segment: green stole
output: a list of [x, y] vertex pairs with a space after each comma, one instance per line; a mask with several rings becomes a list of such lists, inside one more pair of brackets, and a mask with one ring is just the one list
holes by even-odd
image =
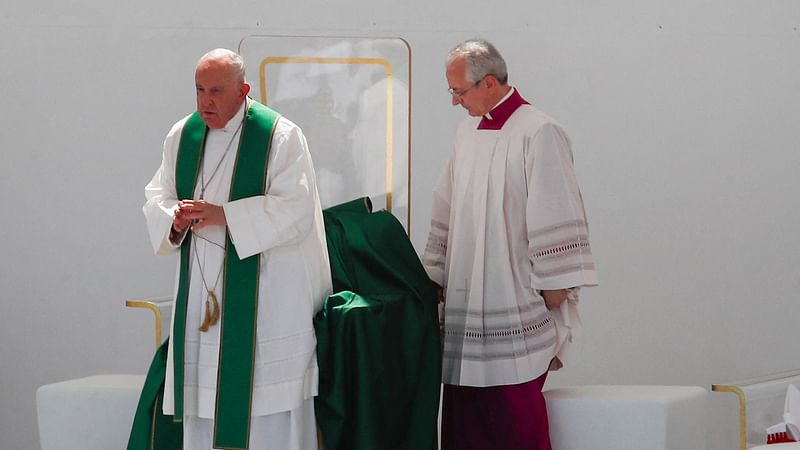
[[162, 414], [163, 393], [165, 385], [165, 377], [168, 355], [169, 339], [166, 339], [156, 352], [147, 373], [135, 414], [133, 420], [127, 450], [183, 450], [183, 432], [181, 423], [173, 421], [173, 417]]
[[[223, 284], [224, 288], [220, 324], [220, 340], [213, 442], [215, 448], [244, 449], [248, 447], [252, 401], [260, 261], [260, 253], [241, 260], [228, 235], [226, 239]], [[252, 102], [245, 114], [228, 200], [233, 201], [253, 196], [264, 195], [268, 157], [273, 133], [279, 114], [260, 103]], [[187, 235], [181, 246], [179, 285], [174, 308], [174, 326], [172, 334], [174, 378], [175, 420], [182, 421], [184, 398], [184, 342], [189, 281], [191, 235]], [[178, 199], [192, 199], [198, 176], [208, 129], [198, 113], [193, 113], [183, 126], [177, 158], [175, 178]]]

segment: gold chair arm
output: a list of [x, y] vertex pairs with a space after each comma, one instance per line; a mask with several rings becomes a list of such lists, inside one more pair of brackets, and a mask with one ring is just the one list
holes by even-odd
[[145, 300], [126, 300], [124, 304], [128, 307], [137, 308], [144, 308], [149, 309], [153, 312], [155, 321], [155, 344], [157, 349], [162, 344], [162, 334], [161, 330], [162, 326], [162, 316], [161, 311], [157, 304], [151, 301]]
[[746, 409], [746, 401], [744, 393], [740, 387], [729, 385], [718, 385], [714, 384], [712, 387], [712, 391], [721, 392], [731, 392], [737, 395], [739, 402], [739, 423], [740, 445], [740, 450], [747, 450]]

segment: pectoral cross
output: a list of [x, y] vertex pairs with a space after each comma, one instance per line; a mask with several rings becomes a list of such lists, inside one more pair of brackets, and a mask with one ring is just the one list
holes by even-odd
[[220, 309], [217, 297], [213, 290], [208, 290], [208, 295], [205, 304], [205, 314], [204, 319], [199, 328], [200, 331], [207, 332], [210, 326], [214, 325], [218, 322]]

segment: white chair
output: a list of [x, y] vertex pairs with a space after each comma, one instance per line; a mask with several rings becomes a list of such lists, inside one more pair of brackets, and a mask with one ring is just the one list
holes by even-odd
[[[39, 431], [41, 450], [114, 450], [126, 448], [134, 415], [144, 381], [145, 375], [96, 375], [40, 386], [36, 394]], [[155, 321], [156, 346], [160, 345], [163, 336], [168, 332], [169, 316], [171, 312], [171, 299], [156, 299], [154, 300], [126, 300], [126, 306], [147, 308], [153, 312]], [[142, 367], [143, 373], [148, 368]]]
[[[733, 393], [738, 397], [739, 411], [740, 450], [759, 448], [767, 442], [766, 428], [784, 421], [783, 417], [787, 388], [790, 383], [800, 387], [800, 371], [795, 371], [773, 374], [747, 380], [712, 385], [712, 391]], [[777, 444], [772, 444], [767, 448], [778, 450]]]
[[707, 404], [708, 392], [703, 388], [691, 386], [577, 386], [549, 390], [544, 393], [547, 403], [552, 445], [555, 450], [705, 450], [707, 437]]

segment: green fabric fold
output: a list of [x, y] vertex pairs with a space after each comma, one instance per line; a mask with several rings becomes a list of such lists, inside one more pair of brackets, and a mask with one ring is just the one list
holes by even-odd
[[173, 421], [172, 416], [164, 415], [161, 407], [162, 403], [169, 341], [167, 340], [159, 347], [154, 356], [148, 371], [134, 418], [128, 444], [127, 450], [182, 450], [183, 442], [182, 423]]
[[414, 450], [432, 448], [436, 441], [440, 378], [440, 351], [435, 288], [429, 279], [401, 224], [387, 211], [371, 213], [368, 201], [360, 199], [323, 211], [335, 294], [328, 298], [314, 320], [318, 344], [317, 352], [320, 371], [319, 395], [315, 403], [316, 414], [326, 450]]

